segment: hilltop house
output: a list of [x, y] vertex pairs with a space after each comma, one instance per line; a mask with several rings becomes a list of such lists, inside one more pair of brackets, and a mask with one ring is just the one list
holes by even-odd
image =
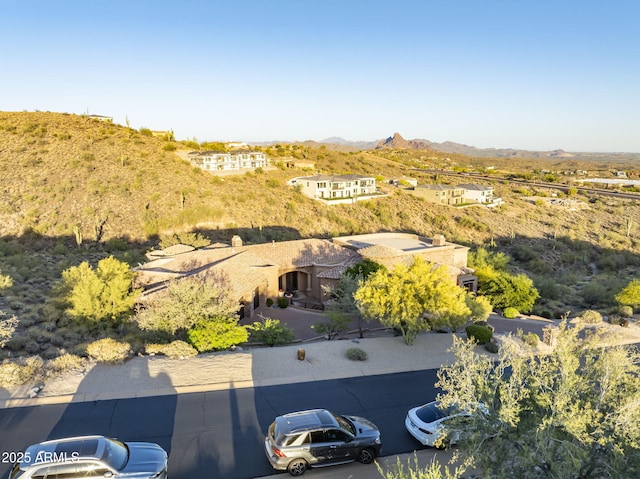
[[230, 171], [249, 170], [268, 166], [268, 160], [265, 154], [259, 151], [245, 150], [238, 150], [227, 152], [210, 150], [208, 151], [193, 151], [188, 154], [188, 158], [192, 163], [201, 168], [208, 171]]
[[350, 199], [355, 201], [364, 196], [376, 195], [376, 182], [375, 178], [367, 176], [352, 174], [346, 175], [320, 175], [292, 178], [288, 183], [293, 186], [299, 186], [303, 194], [314, 199], [327, 200]]
[[437, 184], [426, 184], [424, 185], [419, 185], [410, 190], [411, 193], [433, 203], [448, 205], [457, 205], [465, 202], [464, 196], [465, 192], [464, 188], [457, 186]]
[[159, 251], [152, 251], [147, 255], [150, 261], [134, 269], [136, 273], [136, 287], [144, 287], [142, 302], [166, 289], [167, 281], [193, 277], [225, 283], [241, 305], [241, 316], [251, 317], [257, 308], [265, 304], [267, 298], [275, 298], [284, 294], [290, 294], [293, 302], [310, 304], [321, 308], [324, 301], [328, 299], [324, 286], [335, 286], [343, 272], [366, 257], [392, 268], [394, 264], [412, 262], [415, 255], [421, 255], [428, 261], [448, 266], [453, 281], [462, 286], [475, 291], [478, 282], [472, 270], [467, 267], [468, 247], [446, 242], [441, 235], [428, 239], [405, 233], [381, 233], [376, 234], [339, 237], [332, 240], [316, 239], [307, 239], [251, 245], [244, 245], [239, 236], [233, 236], [231, 245], [214, 244], [198, 250], [182, 245], [178, 245]]
[[497, 206], [505, 202], [500, 198], [494, 197], [494, 188], [491, 186], [475, 184], [461, 184], [457, 187], [464, 189], [464, 203], [477, 203], [489, 206]]

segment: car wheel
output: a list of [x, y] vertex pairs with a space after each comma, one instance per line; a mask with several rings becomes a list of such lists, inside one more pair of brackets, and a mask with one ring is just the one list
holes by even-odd
[[303, 475], [307, 468], [307, 462], [301, 459], [295, 459], [288, 465], [287, 469], [291, 476], [299, 476]]
[[371, 449], [367, 448], [362, 450], [361, 450], [359, 454], [358, 455], [358, 461], [364, 464], [368, 464], [372, 463], [375, 457], [375, 452]]

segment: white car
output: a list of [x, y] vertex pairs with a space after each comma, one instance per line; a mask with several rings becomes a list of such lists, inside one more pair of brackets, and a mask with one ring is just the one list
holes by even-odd
[[453, 413], [449, 410], [440, 408], [438, 402], [434, 401], [411, 409], [408, 413], [405, 420], [405, 425], [410, 434], [418, 440], [421, 444], [431, 447], [445, 447], [448, 445], [455, 444], [459, 437], [459, 433], [448, 433], [448, 429], [447, 425], [456, 418], [464, 417], [468, 417], [468, 414], [460, 413]]

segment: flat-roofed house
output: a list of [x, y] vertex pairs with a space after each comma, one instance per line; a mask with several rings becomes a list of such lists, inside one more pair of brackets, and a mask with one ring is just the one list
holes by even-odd
[[188, 158], [192, 163], [206, 171], [230, 171], [249, 170], [268, 166], [268, 160], [266, 156], [263, 152], [250, 150], [237, 150], [228, 152], [212, 150], [206, 151], [193, 151], [188, 154]]
[[353, 174], [343, 175], [320, 175], [292, 178], [288, 183], [294, 186], [299, 186], [303, 194], [311, 198], [329, 200], [334, 199], [349, 198], [356, 199], [361, 196], [368, 196], [376, 194], [376, 181], [374, 177]]
[[459, 186], [436, 184], [427, 184], [423, 185], [419, 185], [408, 191], [413, 194], [433, 203], [448, 205], [455, 205], [464, 203], [464, 198], [465, 190]]
[[446, 241], [444, 235], [436, 234], [432, 239], [409, 233], [377, 233], [333, 238], [334, 243], [350, 248], [357, 252], [363, 259], [367, 258], [390, 269], [399, 264], [411, 265], [417, 255], [429, 262], [445, 266], [448, 270], [451, 278], [457, 284], [471, 291], [477, 291], [477, 278], [474, 274], [474, 270], [467, 266], [469, 247]]
[[456, 186], [464, 189], [464, 196], [465, 202], [474, 202], [483, 204], [492, 203], [494, 199], [494, 188], [491, 186], [475, 184], [461, 184]]

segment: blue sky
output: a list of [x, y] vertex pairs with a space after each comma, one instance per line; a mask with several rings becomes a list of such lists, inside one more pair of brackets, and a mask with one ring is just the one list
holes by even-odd
[[232, 141], [319, 140], [336, 135], [351, 140], [377, 140], [399, 132], [406, 138], [456, 142], [481, 147], [640, 152], [640, 2], [629, 0], [435, 0], [382, 2], [373, 0], [237, 0], [231, 1], [169, 0], [0, 0], [0, 111], [52, 111], [109, 115], [122, 125], [128, 119], [132, 128], [173, 129], [179, 139]]

